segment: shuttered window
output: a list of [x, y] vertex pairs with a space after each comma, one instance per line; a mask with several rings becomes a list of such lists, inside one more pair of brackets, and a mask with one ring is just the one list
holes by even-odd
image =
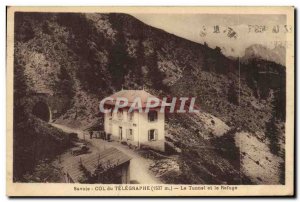
[[148, 114], [148, 120], [149, 122], [153, 122], [157, 121], [157, 117], [158, 117], [157, 111], [150, 111]]
[[157, 139], [158, 133], [157, 129], [152, 129], [148, 131], [148, 141], [156, 141]]
[[127, 140], [133, 141], [134, 140], [133, 131], [132, 129], [127, 129], [126, 134]]

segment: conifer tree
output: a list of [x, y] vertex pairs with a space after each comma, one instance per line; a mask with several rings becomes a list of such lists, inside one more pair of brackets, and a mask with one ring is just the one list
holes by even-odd
[[232, 103], [233, 104], [237, 105], [239, 104], [238, 89], [237, 90], [236, 86], [234, 82], [232, 82], [229, 87], [228, 92], [228, 101]]
[[128, 55], [126, 45], [126, 41], [123, 30], [123, 25], [121, 21], [117, 18], [116, 14], [112, 14], [111, 16], [110, 14], [110, 21], [112, 21], [113, 28], [116, 30], [116, 40], [114, 44], [112, 46], [109, 52], [108, 59], [108, 69], [110, 73], [112, 78], [112, 83], [116, 86], [114, 87], [119, 88], [123, 85], [124, 81], [124, 78], [128, 70], [128, 63], [130, 59]]
[[270, 151], [274, 154], [278, 155], [279, 149], [280, 151], [279, 144], [279, 138], [280, 132], [276, 123], [277, 123], [275, 116], [271, 116], [273, 117], [266, 123], [266, 137], [269, 139], [270, 143], [269, 148], [270, 146]]
[[144, 83], [143, 82], [143, 77], [142, 68], [145, 64], [145, 55], [144, 51], [143, 38], [141, 38], [138, 43], [136, 54], [136, 61], [134, 66], [134, 70], [133, 70], [137, 79], [137, 83], [140, 84]]
[[165, 84], [163, 83], [164, 75], [159, 69], [158, 66], [158, 57], [157, 52], [155, 49], [152, 54], [149, 56], [148, 63], [148, 67], [149, 71], [148, 74], [150, 79], [151, 79], [153, 87], [156, 89], [162, 89], [167, 90], [167, 88]]

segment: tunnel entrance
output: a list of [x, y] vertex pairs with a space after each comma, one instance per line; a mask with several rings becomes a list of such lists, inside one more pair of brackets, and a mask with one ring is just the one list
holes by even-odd
[[51, 114], [49, 106], [46, 103], [42, 102], [38, 102], [33, 108], [33, 109], [32, 113], [39, 118], [47, 122], [49, 122], [51, 119]]

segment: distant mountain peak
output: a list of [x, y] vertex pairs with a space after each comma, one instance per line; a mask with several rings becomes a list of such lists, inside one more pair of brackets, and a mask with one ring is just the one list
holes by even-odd
[[272, 61], [278, 64], [285, 65], [286, 48], [284, 46], [280, 45], [276, 46], [272, 49], [269, 48], [260, 44], [254, 44], [245, 49], [245, 54], [242, 58], [243, 61], [247, 61], [252, 59], [257, 58], [263, 59], [268, 61]]

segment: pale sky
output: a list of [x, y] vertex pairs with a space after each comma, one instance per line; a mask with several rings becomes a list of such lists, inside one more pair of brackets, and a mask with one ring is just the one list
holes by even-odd
[[[284, 25], [286, 25], [286, 15], [248, 15], [212, 14], [130, 14], [147, 24], [164, 30], [168, 32], [187, 39], [200, 43], [206, 42], [209, 46], [213, 48], [217, 46], [221, 47], [224, 54], [228, 56], [243, 56], [245, 48], [246, 48], [253, 44], [261, 44], [270, 48], [274, 48], [275, 45], [279, 43], [284, 43], [286, 40], [286, 34]], [[266, 25], [266, 31], [262, 33], [254, 33], [254, 25], [259, 26]], [[228, 26], [234, 30], [237, 34], [236, 38], [227, 36], [228, 32]], [[273, 27], [279, 24], [279, 33], [273, 33]], [[216, 26], [219, 25], [220, 33], [214, 33], [214, 26]], [[249, 27], [252, 30], [249, 32]], [[255, 28], [261, 28], [260, 26]]]

